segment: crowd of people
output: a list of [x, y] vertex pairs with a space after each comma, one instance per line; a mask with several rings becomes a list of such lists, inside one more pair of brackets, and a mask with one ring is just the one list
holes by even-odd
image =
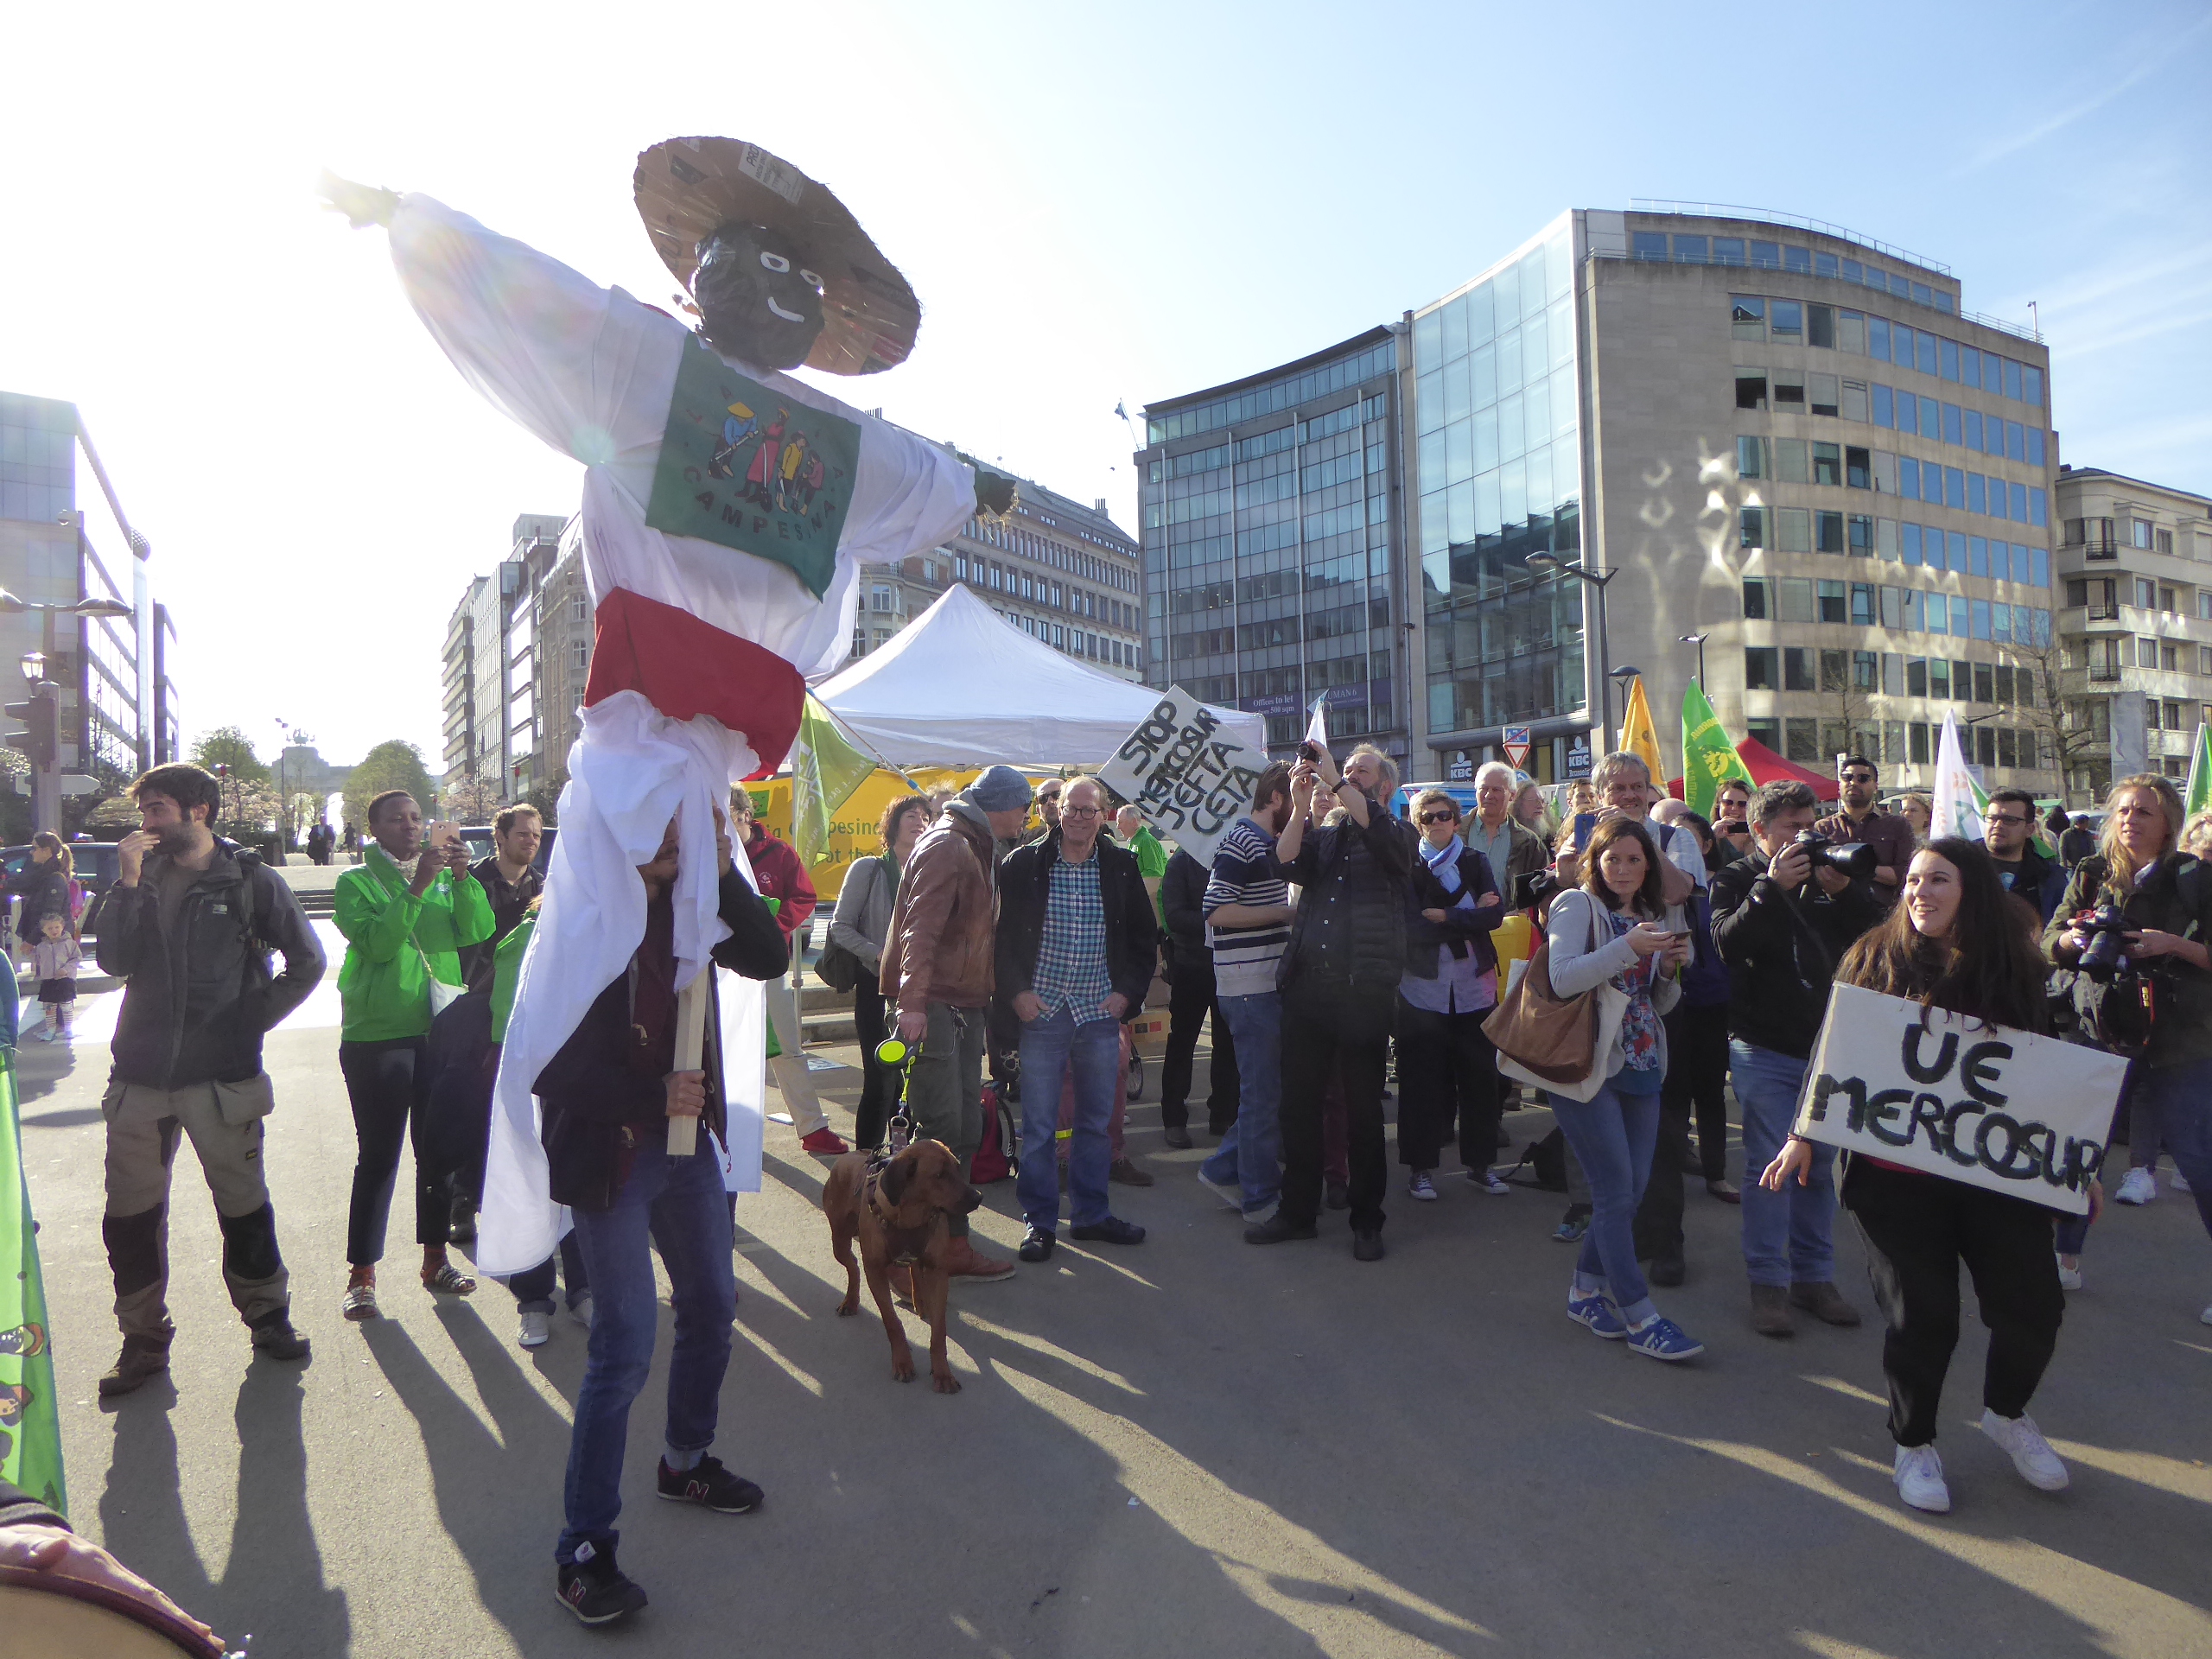
[[[1573, 1322], [1655, 1360], [1688, 1361], [1705, 1345], [1661, 1312], [1654, 1295], [1685, 1281], [1685, 1185], [1738, 1205], [1749, 1328], [1767, 1338], [1862, 1318], [1835, 1276], [1838, 1192], [1871, 1263], [1903, 1501], [1934, 1511], [1950, 1501], [1933, 1444], [1965, 1263], [1992, 1334], [1981, 1426], [2037, 1486], [2063, 1486], [2067, 1471], [2027, 1414], [2094, 1222], [1862, 1156], [1844, 1160], [1793, 1129], [1832, 984], [1860, 985], [1980, 1020], [2069, 1037], [2129, 1055], [2123, 1202], [2150, 1197], [2162, 1146], [2212, 1230], [2212, 814], [2186, 823], [2173, 785], [2147, 775], [2116, 784], [2094, 845], [2039, 846], [2037, 803], [2012, 789], [1989, 797], [1981, 842], [1926, 837], [1878, 804], [1878, 768], [1851, 758], [1829, 816], [1804, 782], [1725, 785], [1711, 820], [1659, 795], [1642, 760], [1612, 753], [1561, 804], [1493, 762], [1473, 779], [1473, 812], [1442, 788], [1402, 793], [1389, 755], [1308, 744], [1259, 774], [1251, 806], [1205, 861], [1168, 849], [1095, 777], [1047, 779], [993, 765], [957, 794], [901, 796], [882, 814], [880, 852], [848, 869], [826, 936], [851, 962], [864, 1069], [855, 1137], [880, 1147], [895, 1105], [969, 1166], [995, 1102], [1020, 1100], [1017, 1262], [978, 1249], [963, 1213], [950, 1216], [950, 1278], [991, 1285], [1051, 1258], [1060, 1236], [1126, 1249], [1146, 1240], [1112, 1190], [1152, 1185], [1124, 1140], [1128, 1027], [1164, 970], [1169, 1023], [1160, 1113], [1166, 1146], [1191, 1149], [1197, 1044], [1212, 1029], [1199, 1183], [1236, 1211], [1253, 1246], [1318, 1239], [1325, 1212], [1344, 1212], [1357, 1261], [1382, 1260], [1390, 1192], [1437, 1203], [1454, 1154], [1465, 1192], [1507, 1195], [1505, 1109], [1548, 1106], [1554, 1124], [1520, 1160], [1569, 1196], [1556, 1236], [1578, 1246], [1563, 1300]], [[636, 951], [536, 1081], [552, 1194], [575, 1218], [552, 1259], [509, 1279], [524, 1347], [550, 1340], [558, 1289], [589, 1338], [556, 1553], [558, 1595], [587, 1624], [623, 1618], [645, 1595], [614, 1564], [626, 1422], [652, 1362], [658, 1249], [678, 1310], [659, 1496], [736, 1514], [761, 1495], [710, 1454], [734, 1306], [733, 1213], [712, 1149], [727, 1111], [721, 1055], [678, 1070], [672, 887], [683, 852], [677, 821], [638, 872], [646, 924]], [[324, 952], [285, 880], [213, 831], [217, 780], [179, 764], [146, 773], [97, 931], [99, 965], [125, 982], [107, 1092], [106, 1240], [123, 1347], [99, 1392], [128, 1394], [168, 1366], [168, 1179], [179, 1135], [192, 1139], [219, 1218], [224, 1280], [256, 1351], [303, 1359], [261, 1154], [272, 1094], [262, 1041], [324, 973]], [[449, 1252], [473, 1239], [500, 1043], [543, 891], [537, 812], [506, 808], [480, 861], [401, 791], [369, 804], [363, 857], [336, 884], [343, 1024], [337, 1053], [358, 1133], [340, 1309], [349, 1320], [379, 1316], [378, 1272], [404, 1147], [412, 1145], [420, 1282], [431, 1297], [470, 1296], [478, 1281]], [[802, 1151], [845, 1152], [808, 1079], [791, 982], [818, 899], [801, 861], [760, 826], [743, 790], [716, 818], [722, 966], [766, 985], [780, 1093]], [[1494, 1040], [1536, 944], [1551, 997], [1595, 996], [1603, 1012], [1585, 1084], [1547, 1083]], [[670, 1151], [663, 1125], [687, 1116], [708, 1128], [696, 1157]], [[1729, 1181], [1727, 1092], [1741, 1114], [1742, 1186]], [[67, 899], [66, 846], [28, 874]], [[1398, 1184], [1392, 1177], [1385, 1108], [1395, 1103]], [[910, 1051], [902, 1066], [874, 1052], [894, 1033]]]

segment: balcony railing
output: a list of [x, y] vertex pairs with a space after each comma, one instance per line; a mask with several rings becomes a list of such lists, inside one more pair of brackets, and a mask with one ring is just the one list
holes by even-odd
[[2122, 671], [2119, 665], [2107, 664], [2091, 664], [2088, 671], [2088, 678], [2091, 683], [2117, 683], [2121, 678]]
[[2085, 542], [2063, 544], [2060, 550], [2062, 553], [2079, 552], [2087, 561], [2110, 562], [2118, 559], [2122, 544], [2112, 538], [2100, 538]]

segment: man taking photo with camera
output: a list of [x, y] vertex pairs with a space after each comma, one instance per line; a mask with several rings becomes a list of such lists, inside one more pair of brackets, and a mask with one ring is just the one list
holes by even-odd
[[1718, 871], [1712, 879], [1712, 935], [1730, 971], [1731, 1067], [1744, 1122], [1743, 1245], [1750, 1285], [1753, 1330], [1779, 1338], [1794, 1336], [1793, 1306], [1829, 1324], [1856, 1326], [1861, 1318], [1834, 1285], [1833, 1217], [1835, 1207], [1833, 1148], [1817, 1146], [1806, 1184], [1769, 1192], [1755, 1178], [1783, 1147], [1795, 1115], [1809, 1055], [1825, 1014], [1834, 968], [1851, 943], [1881, 919], [1885, 907], [1871, 887], [1872, 849], [1840, 846], [1809, 834], [1818, 806], [1808, 785], [1783, 779], [1764, 785], [1750, 806], [1754, 847], [1746, 857]]

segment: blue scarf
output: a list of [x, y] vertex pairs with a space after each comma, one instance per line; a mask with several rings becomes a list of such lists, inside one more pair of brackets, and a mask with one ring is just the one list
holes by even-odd
[[1474, 904], [1471, 893], [1465, 890], [1458, 868], [1459, 861], [1466, 850], [1463, 839], [1456, 834], [1442, 849], [1433, 848], [1424, 836], [1420, 843], [1421, 854], [1432, 873], [1455, 902], [1454, 907], [1473, 909]]

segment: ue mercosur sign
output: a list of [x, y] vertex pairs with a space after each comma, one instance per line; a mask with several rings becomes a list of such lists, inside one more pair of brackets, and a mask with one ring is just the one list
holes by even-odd
[[1915, 1170], [2017, 1196], [2069, 1214], [2088, 1212], [2089, 1180], [2097, 1174], [2127, 1063], [2124, 1058], [2012, 1028], [1982, 1023], [1857, 987], [1837, 984], [1811, 1058], [1794, 1128], [1804, 1137]]

